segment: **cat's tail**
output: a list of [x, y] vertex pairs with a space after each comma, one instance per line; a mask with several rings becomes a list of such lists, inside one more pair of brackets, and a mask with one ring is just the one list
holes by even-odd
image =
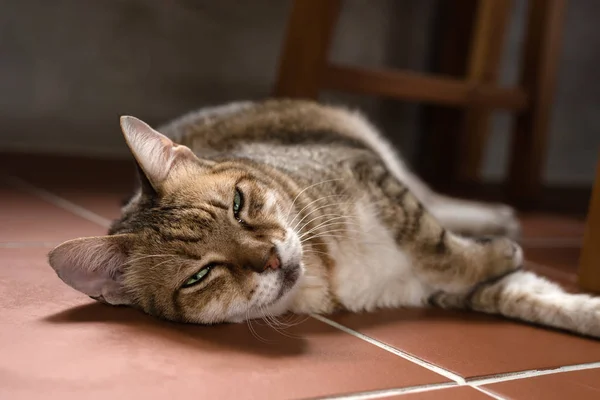
[[463, 308], [491, 314], [499, 314], [506, 317], [595, 337], [600, 339], [600, 297], [594, 297], [584, 294], [571, 294], [566, 292], [558, 285], [531, 272], [523, 271], [518, 271], [489, 284], [480, 285], [467, 294], [459, 294], [440, 293], [432, 299], [434, 304], [445, 308]]

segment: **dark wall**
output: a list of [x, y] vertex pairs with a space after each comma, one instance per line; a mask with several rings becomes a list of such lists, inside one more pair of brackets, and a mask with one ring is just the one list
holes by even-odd
[[[273, 83], [282, 36], [290, 4], [290, 0], [217, 1], [199, 0], [0, 0], [0, 149], [61, 152], [122, 156], [126, 152], [118, 128], [118, 115], [128, 113], [158, 124], [198, 106], [243, 99], [261, 98], [269, 95]], [[551, 141], [547, 177], [549, 181], [567, 183], [588, 183], [592, 181], [600, 140], [600, 84], [597, 79], [600, 62], [600, 31], [596, 28], [600, 2], [593, 0], [574, 0], [569, 2], [556, 104], [551, 125]], [[426, 62], [435, 0], [346, 0], [332, 52], [333, 60], [361, 65], [393, 65], [421, 70]], [[325, 93], [322, 98], [360, 106], [387, 130], [406, 155], [412, 155], [414, 139], [418, 132], [416, 106], [398, 102], [384, 102], [380, 99]], [[503, 170], [507, 117], [496, 120], [484, 172], [489, 179], [499, 179]], [[524, 16], [524, 1], [519, 0], [506, 53], [505, 82], [514, 80], [514, 64], [519, 50], [520, 34], [519, 24]]]

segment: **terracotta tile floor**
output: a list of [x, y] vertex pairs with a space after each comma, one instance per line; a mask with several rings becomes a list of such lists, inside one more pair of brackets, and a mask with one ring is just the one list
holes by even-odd
[[[341, 314], [325, 318], [309, 318], [281, 334], [258, 322], [253, 323], [259, 341], [245, 324], [209, 327], [178, 325], [152, 319], [132, 309], [103, 306], [66, 287], [46, 264], [46, 253], [58, 242], [79, 236], [103, 234], [111, 219], [118, 215], [120, 203], [133, 183], [133, 168], [129, 162], [0, 154], [0, 399], [75, 399], [137, 398], [156, 399], [192, 397], [211, 399], [289, 399], [333, 397], [349, 398], [464, 399], [507, 398], [514, 399], [600, 399], [600, 342], [482, 315], [434, 310], [394, 310], [361, 315]], [[529, 267], [558, 281], [571, 290], [578, 291], [575, 276], [584, 221], [565, 216], [530, 214], [523, 216], [525, 248]], [[290, 317], [299, 323], [305, 317]]]

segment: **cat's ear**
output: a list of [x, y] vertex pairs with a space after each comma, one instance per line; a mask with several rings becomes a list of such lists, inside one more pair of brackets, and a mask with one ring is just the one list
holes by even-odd
[[182, 161], [189, 160], [193, 160], [198, 161], [196, 157], [188, 147], [182, 145], [178, 145], [168, 138], [152, 128], [144, 122], [132, 116], [122, 116], [120, 119], [121, 128], [128, 146], [136, 160], [141, 172], [154, 190], [158, 191], [163, 181], [164, 182], [172, 168]]
[[100, 301], [115, 305], [126, 305], [131, 303], [129, 297], [122, 285], [123, 268], [127, 259], [127, 252], [131, 242], [131, 236], [126, 234], [108, 236], [79, 238], [65, 242], [53, 249], [49, 254], [49, 263], [63, 281], [77, 290]]

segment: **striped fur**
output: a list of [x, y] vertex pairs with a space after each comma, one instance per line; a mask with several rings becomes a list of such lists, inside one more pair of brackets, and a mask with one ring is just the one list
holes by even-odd
[[[305, 101], [272, 100], [258, 103], [245, 102], [193, 112], [156, 130], [129, 116], [121, 120], [125, 137], [139, 166], [141, 186], [105, 237], [77, 239], [63, 244], [50, 253], [50, 263], [65, 282], [91, 296], [110, 304], [129, 304], [155, 316], [178, 321], [201, 323], [235, 322], [285, 313], [329, 313], [342, 309], [354, 311], [403, 306], [468, 308], [600, 337], [600, 301], [585, 295], [569, 295], [554, 284], [521, 269], [523, 256], [521, 249], [510, 237], [518, 235], [518, 223], [511, 209], [502, 205], [474, 203], [438, 195], [412, 174], [373, 126], [358, 113]], [[200, 283], [186, 288], [185, 282], [205, 267], [208, 274]], [[101, 264], [88, 257], [89, 249], [110, 253]], [[239, 216], [232, 210], [238, 192], [244, 199]]]

